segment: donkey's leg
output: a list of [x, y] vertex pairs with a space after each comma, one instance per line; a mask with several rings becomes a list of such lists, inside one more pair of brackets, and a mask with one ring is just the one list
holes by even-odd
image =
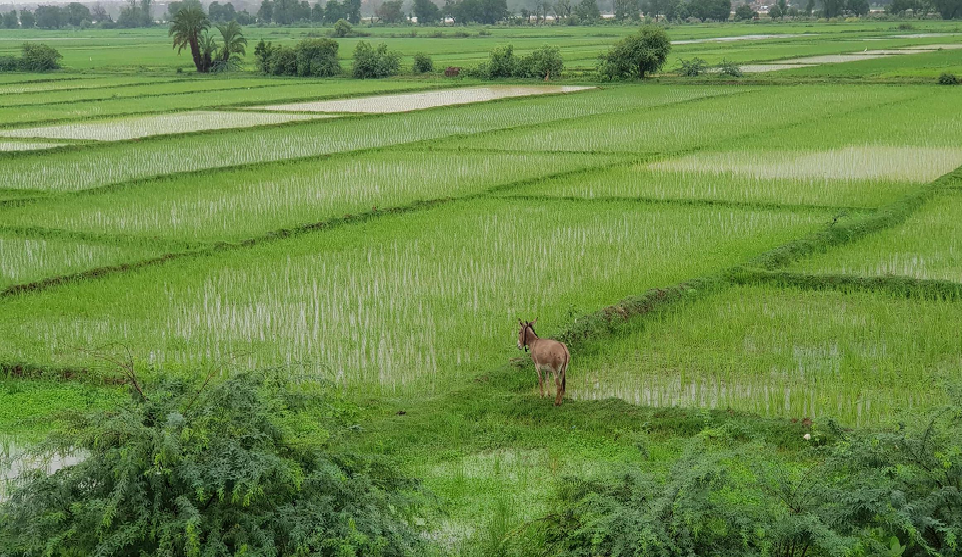
[[535, 363], [535, 367], [538, 378], [538, 381], [540, 393], [540, 397], [543, 398], [545, 397], [544, 388], [544, 382], [542, 376], [541, 370], [539, 364]]
[[559, 406], [562, 404], [564, 393], [564, 387], [562, 386], [563, 382], [564, 372], [563, 366], [559, 371], [554, 371], [554, 377], [556, 385], [556, 391], [555, 406]]

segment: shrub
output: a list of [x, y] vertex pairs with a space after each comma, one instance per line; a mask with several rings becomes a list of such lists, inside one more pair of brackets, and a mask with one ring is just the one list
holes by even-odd
[[0, 72], [12, 72], [20, 70], [20, 59], [12, 56], [0, 56]]
[[238, 375], [208, 389], [170, 380], [154, 389], [132, 389], [130, 401], [117, 411], [88, 416], [48, 439], [40, 448], [44, 455], [80, 450], [87, 456], [79, 463], [47, 476], [45, 469], [34, 470], [0, 507], [0, 555], [38, 556], [43, 554], [74, 555], [365, 555], [395, 556], [421, 554], [427, 549], [411, 522], [420, 500], [418, 485], [378, 458], [331, 448], [329, 440], [355, 411], [330, 390], [309, 382], [290, 383], [279, 374], [275, 377]]
[[945, 72], [947, 73], [942, 73], [938, 79], [938, 83], [944, 85], [955, 85], [960, 83], [960, 79], [952, 73]]
[[608, 53], [602, 56], [599, 66], [599, 72], [603, 80], [612, 80], [644, 78], [646, 74], [660, 70], [663, 66], [671, 49], [671, 43], [665, 30], [659, 26], [651, 25], [644, 25], [636, 35], [630, 36], [618, 41]]
[[515, 75], [516, 65], [516, 60], [513, 54], [513, 45], [503, 45], [491, 51], [488, 65], [489, 77], [494, 78], [508, 78]]
[[722, 60], [719, 66], [719, 71], [720, 75], [732, 77], [742, 77], [743, 73], [740, 66], [734, 62], [726, 60]]
[[746, 4], [742, 4], [735, 9], [734, 16], [735, 21], [746, 21], [754, 19], [758, 14], [752, 9], [750, 5]]
[[386, 44], [382, 43], [375, 50], [367, 41], [360, 41], [355, 48], [352, 74], [356, 78], [379, 78], [397, 75], [400, 71], [400, 53], [395, 51], [388, 51]]
[[414, 55], [414, 62], [413, 69], [414, 73], [428, 73], [433, 72], [433, 62], [429, 55], [419, 52]]
[[680, 60], [680, 66], [677, 71], [681, 75], [687, 77], [696, 77], [704, 73], [706, 66], [705, 61], [696, 57], [689, 60]]
[[354, 34], [353, 26], [347, 21], [343, 19], [339, 19], [333, 26], [332, 35], [338, 38], [343, 38], [352, 37]]
[[56, 49], [44, 44], [23, 43], [22, 48], [22, 57], [20, 61], [21, 70], [29, 72], [44, 72], [61, 68], [60, 62], [63, 56]]
[[338, 48], [338, 43], [331, 39], [321, 38], [323, 39], [307, 39], [299, 42], [295, 48], [297, 75], [303, 77], [332, 77], [341, 74], [341, 68], [337, 58]]
[[292, 76], [297, 75], [297, 57], [296, 52], [292, 48], [285, 46], [277, 46], [272, 50], [269, 61], [269, 74], [276, 76]]
[[549, 79], [553, 76], [560, 77], [564, 67], [562, 58], [559, 47], [546, 45], [524, 57], [516, 64], [515, 75], [519, 77], [545, 79]]

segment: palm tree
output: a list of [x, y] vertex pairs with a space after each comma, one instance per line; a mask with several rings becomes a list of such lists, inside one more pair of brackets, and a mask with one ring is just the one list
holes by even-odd
[[225, 65], [229, 62], [231, 57], [235, 54], [246, 55], [246, 51], [247, 39], [243, 37], [242, 29], [237, 21], [230, 21], [217, 27], [221, 34], [223, 42], [223, 46], [220, 55], [220, 59]]
[[200, 4], [188, 3], [175, 13], [169, 29], [169, 35], [174, 37], [173, 47], [178, 49], [178, 55], [185, 47], [189, 47], [198, 72], [205, 73], [209, 70], [209, 63], [206, 63], [201, 51], [201, 33], [210, 28], [210, 23]]
[[206, 32], [199, 38], [199, 50], [200, 50], [205, 72], [210, 72], [213, 67], [213, 58], [218, 46], [215, 37]]

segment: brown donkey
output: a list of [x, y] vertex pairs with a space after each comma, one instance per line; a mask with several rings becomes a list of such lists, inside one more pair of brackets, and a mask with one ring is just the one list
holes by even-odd
[[[519, 350], [530, 348], [531, 356], [537, 373], [541, 397], [545, 397], [544, 382], [541, 371], [542, 367], [550, 369], [555, 380], [557, 392], [555, 402], [555, 406], [561, 406], [566, 386], [566, 374], [570, 360], [570, 354], [565, 344], [555, 340], [538, 338], [533, 326], [537, 320], [530, 322], [519, 321], [518, 346]], [[548, 375], [546, 369], [544, 379]]]

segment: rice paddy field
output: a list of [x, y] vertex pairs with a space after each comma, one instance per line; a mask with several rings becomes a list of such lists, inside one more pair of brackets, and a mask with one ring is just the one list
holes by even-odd
[[[666, 71], [638, 83], [600, 83], [587, 73], [605, 50], [631, 27], [370, 28], [371, 38], [401, 51], [406, 67], [416, 51], [431, 52], [436, 66], [477, 64], [497, 45], [511, 43], [519, 55], [549, 43], [560, 46], [567, 70], [554, 84], [414, 76], [380, 80], [267, 78], [246, 69], [225, 76], [176, 73], [191, 63], [169, 47], [166, 30], [0, 31], [0, 56], [13, 53], [24, 40], [56, 43], [66, 68], [50, 74], [0, 73], [0, 457], [33, 443], [72, 412], [111, 409], [125, 397], [116, 369], [97, 354], [127, 354], [144, 377], [199, 376], [228, 361], [225, 373], [279, 368], [332, 383], [358, 407], [356, 446], [390, 456], [436, 495], [441, 511], [427, 533], [447, 555], [485, 555], [499, 538], [550, 511], [550, 494], [561, 476], [593, 477], [632, 464], [662, 471], [676, 461], [686, 440], [727, 423], [754, 439], [788, 431], [792, 440], [777, 440], [779, 454], [808, 460], [801, 423], [881, 430], [945, 401], [945, 385], [962, 377], [962, 88], [935, 84], [942, 71], [962, 72], [962, 29], [958, 22], [912, 21], [910, 30], [881, 22], [677, 25], [667, 29], [674, 45]], [[572, 357], [564, 406], [541, 400], [528, 354], [517, 352], [517, 320], [538, 318], [538, 334], [567, 341]], [[694, 55], [714, 65], [724, 59], [761, 69], [738, 79], [711, 74], [684, 79], [670, 70]], [[317, 29], [249, 27], [247, 38], [291, 45]], [[339, 40], [345, 68], [357, 39]]]

